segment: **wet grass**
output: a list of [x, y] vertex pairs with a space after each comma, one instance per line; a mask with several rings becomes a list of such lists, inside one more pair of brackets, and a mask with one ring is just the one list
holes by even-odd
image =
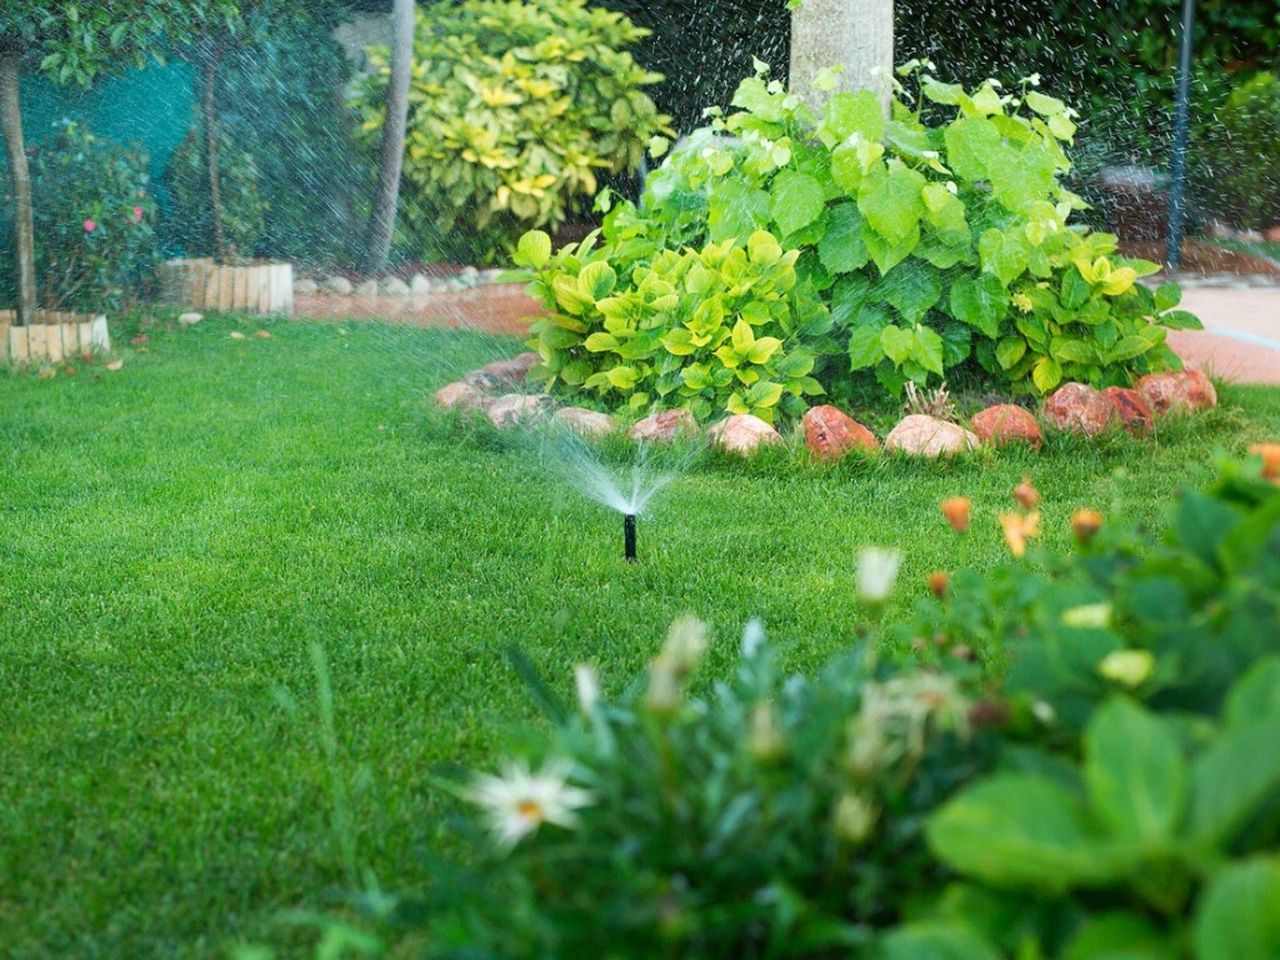
[[[424, 397], [453, 373], [515, 346], [461, 334], [367, 325], [271, 324], [273, 339], [229, 340], [237, 321], [221, 318], [184, 332], [152, 329], [146, 354], [128, 351], [117, 374], [96, 365], [48, 379], [0, 375], [0, 951], [8, 958], [213, 957], [237, 940], [265, 936], [280, 909], [311, 904], [350, 884], [350, 857], [393, 890], [421, 879], [419, 852], [432, 842], [440, 809], [428, 782], [436, 764], [482, 765], [537, 714], [503, 655], [515, 643], [563, 690], [575, 662], [597, 661], [609, 685], [625, 684], [653, 652], [672, 617], [694, 610], [715, 627], [709, 676], [725, 669], [744, 620], [760, 615], [794, 667], [813, 665], [852, 640], [862, 615], [852, 597], [852, 557], [860, 544], [899, 545], [908, 554], [897, 604], [914, 603], [928, 570], [1003, 561], [995, 515], [1028, 470], [1044, 493], [1047, 543], [1066, 547], [1066, 519], [1079, 505], [1154, 520], [1177, 488], [1209, 477], [1216, 455], [1280, 433], [1280, 391], [1228, 388], [1220, 411], [1141, 443], [1118, 435], [1092, 444], [1052, 437], [1044, 453], [1013, 452], [929, 465], [880, 456], [819, 469], [794, 448], [745, 464], [708, 456], [675, 483], [641, 525], [641, 564], [623, 563], [618, 518], [557, 482], [495, 433], [430, 413]], [[322, 646], [333, 678], [337, 761], [325, 759], [311, 650]], [[957, 492], [974, 497], [974, 530], [960, 541], [944, 527], [935, 503]], [[352, 831], [334, 831], [329, 796], [333, 773], [349, 788]]]

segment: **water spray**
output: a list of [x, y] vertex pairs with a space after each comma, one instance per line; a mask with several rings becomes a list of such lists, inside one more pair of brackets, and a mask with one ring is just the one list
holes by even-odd
[[624, 541], [624, 557], [626, 561], [634, 563], [637, 559], [636, 534], [636, 515], [632, 513], [625, 513], [623, 519]]

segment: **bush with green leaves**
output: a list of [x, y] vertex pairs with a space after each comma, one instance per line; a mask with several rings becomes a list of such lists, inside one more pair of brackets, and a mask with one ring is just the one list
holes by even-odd
[[[888, 121], [871, 93], [837, 93], [818, 115], [762, 73], [741, 83], [728, 116], [719, 117], [652, 174], [639, 204], [617, 203], [605, 218], [599, 246], [573, 252], [568, 260], [516, 261], [536, 271], [535, 293], [553, 317], [565, 315], [553, 292], [562, 268], [585, 256], [608, 263], [619, 278], [613, 299], [666, 250], [745, 241], [758, 231], [769, 231], [785, 251], [796, 252], [795, 310], [806, 314], [818, 300], [829, 309], [841, 350], [832, 355], [826, 324], [821, 324], [815, 376], [827, 392], [839, 397], [870, 377], [896, 395], [906, 382], [966, 378], [1007, 392], [1045, 394], [1069, 379], [1103, 385], [1126, 383], [1137, 374], [1181, 366], [1164, 341], [1167, 327], [1196, 327], [1196, 318], [1176, 308], [1179, 292], [1170, 283], [1153, 292], [1137, 281], [1159, 270], [1157, 264], [1116, 255], [1116, 238], [1070, 222], [1085, 203], [1061, 184], [1069, 163], [1064, 148], [1076, 131], [1073, 112], [1063, 102], [1038, 92], [1031, 77], [1007, 95], [991, 80], [972, 93], [932, 78], [919, 63], [900, 70], [918, 92], [902, 86]], [[550, 385], [567, 383], [553, 376], [566, 366], [612, 369], [615, 357], [588, 349], [584, 340], [567, 346], [538, 343]], [[631, 403], [636, 392], [648, 395], [640, 405], [681, 405], [681, 396], [653, 389], [659, 366], [647, 358], [637, 363], [637, 375], [615, 387], [614, 403]], [[568, 319], [588, 335], [607, 328], [604, 311], [584, 309]], [[660, 309], [647, 326], [679, 329], [688, 319]]]
[[95, 135], [82, 125], [68, 121], [34, 152], [31, 163], [35, 216], [39, 289], [46, 308], [89, 311], [112, 310], [139, 297], [158, 255], [155, 233], [156, 206], [150, 191], [147, 157], [140, 151]]
[[1199, 193], [1207, 207], [1221, 220], [1241, 228], [1264, 229], [1280, 223], [1280, 77], [1270, 72], [1261, 72], [1233, 89], [1222, 108], [1216, 112], [1217, 124], [1200, 132], [1195, 153]]
[[551, 256], [549, 237], [540, 233], [527, 235], [517, 254], [519, 261], [544, 267], [534, 285], [540, 299], [555, 302], [558, 312], [536, 320], [530, 329], [544, 360], [532, 373], [553, 390], [559, 383], [603, 396], [625, 394], [632, 410], [682, 405], [704, 419], [714, 412], [751, 413], [771, 422], [779, 406], [796, 416], [807, 408], [803, 398], [823, 392], [811, 375], [816, 360], [811, 348], [831, 327], [830, 315], [818, 299], [795, 297], [797, 251], [784, 252], [773, 235], [760, 229], [741, 244], [732, 238], [695, 250], [663, 250], [649, 264], [636, 268], [621, 286], [616, 272], [588, 240]]
[[[203, 129], [195, 126], [173, 154], [166, 175], [166, 184], [170, 197], [170, 239], [183, 249], [209, 254], [214, 250], [212, 209]], [[269, 209], [260, 192], [258, 165], [252, 152], [239, 147], [225, 133], [220, 135], [219, 156], [219, 174], [223, 232], [232, 257], [252, 258], [266, 229], [266, 217]]]
[[[477, 0], [462, 5], [445, 1], [419, 10], [401, 202], [401, 218], [414, 243], [429, 250], [463, 243], [485, 258], [508, 252], [523, 229], [560, 226], [596, 188], [599, 174], [635, 170], [649, 139], [667, 128], [667, 118], [659, 114], [644, 88], [662, 78], [638, 66], [628, 49], [648, 34], [620, 14], [588, 6], [584, 0]], [[359, 86], [356, 103], [368, 142], [375, 143], [384, 121], [389, 52], [375, 48], [370, 55], [381, 70]]]
[[[710, 635], [696, 620], [678, 620], [648, 672], [616, 699], [605, 699], [593, 668], [577, 669], [578, 704], [566, 705], [518, 655], [514, 660], [553, 722], [546, 737], [522, 738], [521, 756], [496, 775], [436, 781], [476, 812], [454, 824], [474, 852], [465, 868], [434, 860], [425, 892], [375, 901], [382, 920], [426, 926], [425, 957], [513, 958], [603, 956], [621, 960], [661, 957], [896, 960], [1224, 960], [1274, 957], [1280, 947], [1280, 634], [1280, 448], [1274, 448], [1265, 474], [1257, 461], [1227, 464], [1210, 490], [1181, 496], [1157, 534], [1113, 523], [1078, 523], [1085, 543], [1074, 557], [1036, 556], [993, 571], [956, 576], [912, 617], [879, 626], [814, 677], [786, 676], [756, 623], [747, 628], [735, 674], [710, 686], [693, 681]], [[863, 602], [880, 604], [886, 591], [867, 587]]]

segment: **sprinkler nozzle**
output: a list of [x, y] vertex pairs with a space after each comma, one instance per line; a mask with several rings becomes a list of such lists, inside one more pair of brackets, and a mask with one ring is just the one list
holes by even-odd
[[636, 514], [624, 514], [624, 559], [629, 562], [636, 562], [637, 558], [636, 537]]

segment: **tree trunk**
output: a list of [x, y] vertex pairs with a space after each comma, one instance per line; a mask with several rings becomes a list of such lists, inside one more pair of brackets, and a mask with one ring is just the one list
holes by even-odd
[[414, 33], [414, 0], [394, 0], [393, 22], [394, 30], [390, 80], [387, 96], [387, 109], [382, 141], [375, 203], [370, 223], [364, 267], [369, 272], [378, 272], [385, 269], [390, 253], [397, 208], [404, 153], [408, 111], [408, 100], [413, 61]]
[[227, 250], [222, 219], [216, 99], [216, 85], [218, 61], [217, 52], [210, 47], [203, 65], [203, 115], [210, 202], [213, 255], [216, 262], [224, 264], [227, 260]]
[[875, 90], [887, 115], [892, 97], [892, 82], [894, 63], [894, 0], [805, 0], [792, 14], [790, 89], [817, 110], [831, 93], [814, 89], [814, 81], [821, 70], [839, 66], [844, 68], [836, 90]]
[[18, 285], [16, 311], [17, 326], [35, 324], [37, 307], [36, 274], [31, 182], [24, 142], [19, 94], [20, 55], [17, 51], [6, 49], [0, 52], [0, 108], [9, 168], [13, 183], [15, 199], [14, 218]]

